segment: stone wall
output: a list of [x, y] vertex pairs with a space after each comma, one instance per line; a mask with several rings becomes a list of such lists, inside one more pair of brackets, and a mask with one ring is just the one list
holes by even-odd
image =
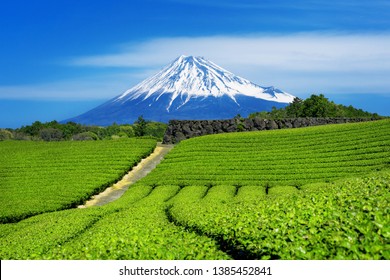
[[331, 124], [370, 121], [375, 119], [359, 118], [301, 118], [277, 120], [254, 118], [241, 119], [235, 118], [236, 119], [220, 120], [171, 120], [165, 133], [163, 143], [168, 144], [174, 144], [186, 139], [192, 138], [198, 136], [222, 133], [246, 131], [256, 131], [289, 128], [295, 128]]

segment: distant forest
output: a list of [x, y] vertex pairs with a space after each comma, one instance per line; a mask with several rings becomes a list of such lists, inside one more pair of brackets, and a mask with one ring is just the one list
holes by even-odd
[[347, 106], [336, 104], [332, 101], [329, 101], [323, 94], [317, 95], [312, 94], [309, 98], [303, 100], [297, 97], [289, 105], [285, 107], [280, 109], [274, 108], [269, 112], [263, 111], [250, 114], [248, 118], [261, 117], [259, 118], [276, 119], [294, 118], [303, 117], [314, 117], [318, 118], [325, 117], [334, 117], [357, 118], [383, 118], [376, 113], [371, 113], [364, 111], [360, 109], [357, 109], [352, 106]]
[[[0, 140], [36, 140], [51, 141], [74, 140], [101, 140], [114, 139], [126, 137], [153, 137], [162, 140], [168, 124], [156, 122], [147, 121], [141, 115], [134, 124], [124, 124], [120, 125], [115, 123], [110, 126], [105, 127], [99, 126], [88, 126], [70, 122], [64, 124], [54, 121], [43, 123], [37, 121], [30, 125], [15, 129], [0, 129]], [[358, 118], [375, 118], [380, 119], [382, 117], [375, 113], [371, 113], [349, 106], [339, 105], [329, 100], [322, 94], [318, 95], [312, 95], [306, 99], [295, 98], [294, 101], [284, 108], [278, 109], [274, 107], [270, 112], [264, 111], [250, 114], [249, 118], [259, 117], [269, 119], [279, 119], [305, 117], [335, 117]]]
[[145, 120], [141, 115], [133, 125], [127, 124], [120, 125], [115, 123], [107, 127], [97, 126], [91, 126], [83, 125], [71, 122], [64, 124], [54, 121], [43, 123], [37, 121], [30, 125], [15, 129], [0, 129], [0, 140], [8, 140], [12, 139], [17, 140], [35, 140], [52, 141], [75, 140], [102, 140], [137, 137], [151, 137], [159, 139], [162, 139], [167, 127], [165, 123], [152, 122]]

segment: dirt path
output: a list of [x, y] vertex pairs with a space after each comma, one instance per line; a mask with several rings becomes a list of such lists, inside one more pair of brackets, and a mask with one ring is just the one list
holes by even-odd
[[94, 196], [83, 205], [78, 206], [78, 208], [84, 208], [92, 206], [99, 206], [104, 205], [113, 201], [117, 199], [122, 196], [125, 191], [133, 184], [137, 181], [144, 177], [158, 165], [163, 158], [173, 147], [173, 145], [167, 145], [158, 143], [155, 149], [152, 154], [148, 157], [144, 159], [130, 171], [119, 181], [112, 186], [108, 188], [102, 192]]

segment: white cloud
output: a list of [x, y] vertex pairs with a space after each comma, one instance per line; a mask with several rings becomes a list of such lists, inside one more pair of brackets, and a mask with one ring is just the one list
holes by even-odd
[[134, 84], [130, 81], [139, 81], [140, 79], [136, 77], [133, 78], [131, 73], [124, 73], [113, 76], [110, 74], [105, 76], [91, 77], [85, 78], [83, 79], [60, 81], [50, 83], [25, 85], [7, 86], [0, 86], [0, 98], [5, 99], [33, 99], [56, 100], [89, 100], [108, 99], [118, 95]]
[[308, 33], [303, 34], [264, 36], [260, 35], [231, 37], [223, 36], [188, 38], [161, 38], [127, 46], [123, 45], [118, 53], [76, 58], [70, 63], [80, 66], [103, 67], [142, 67], [149, 69], [157, 70], [182, 54], [203, 56], [211, 60], [234, 73], [249, 79], [261, 85], [274, 85], [293, 93], [322, 92], [358, 92], [389, 92], [390, 82], [386, 77], [390, 76], [390, 34], [370, 34], [355, 35], [349, 34], [324, 34]]
[[221, 36], [188, 38], [164, 38], [156, 39], [123, 48], [119, 53], [77, 58], [70, 63], [81, 66], [118, 67], [145, 67], [165, 64], [182, 54], [197, 55], [203, 56], [222, 65], [245, 65], [297, 71], [329, 71], [390, 70], [390, 35], [353, 35], [331, 34], [308, 34], [289, 35], [225, 37]]
[[273, 85], [298, 96], [313, 93], [377, 93], [390, 94], [390, 34], [367, 35], [323, 34], [308, 33], [304, 34], [264, 36], [260, 35], [246, 36], [220, 36], [189, 38], [160, 38], [134, 44], [122, 45], [117, 53], [74, 58], [68, 63], [73, 67], [107, 67], [106, 75], [94, 76], [83, 79], [64, 81], [40, 85], [5, 87], [0, 87], [0, 97], [5, 98], [77, 99], [110, 99], [156, 72], [181, 54], [203, 56], [234, 73], [250, 80], [260, 85], [267, 86]]

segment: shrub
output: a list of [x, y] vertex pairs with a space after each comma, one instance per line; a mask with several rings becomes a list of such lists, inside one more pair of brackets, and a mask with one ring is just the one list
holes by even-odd
[[45, 128], [40, 130], [40, 136], [42, 140], [47, 141], [58, 141], [63, 140], [63, 133], [61, 130], [53, 128]]
[[13, 138], [13, 136], [11, 132], [7, 130], [1, 129], [0, 130], [0, 141], [8, 140]]
[[77, 134], [72, 137], [72, 140], [79, 141], [97, 140], [99, 139], [97, 135], [95, 133], [88, 131], [90, 132], [85, 132]]

